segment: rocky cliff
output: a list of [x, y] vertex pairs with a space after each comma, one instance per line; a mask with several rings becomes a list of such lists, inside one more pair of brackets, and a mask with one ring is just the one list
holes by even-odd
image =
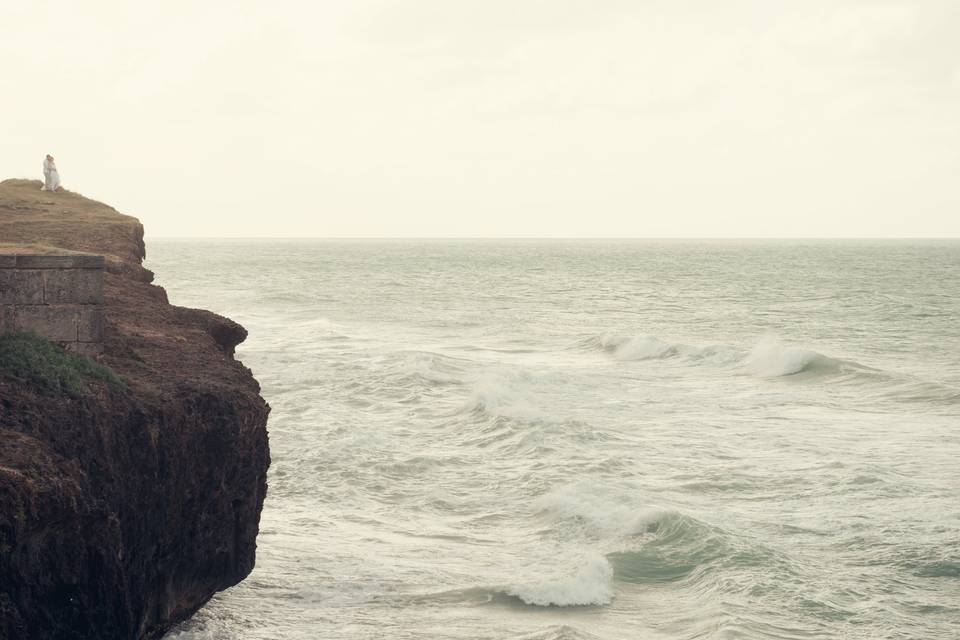
[[172, 306], [141, 263], [145, 255], [141, 223], [107, 206], [71, 193], [44, 194], [36, 181], [10, 180], [0, 183], [0, 243], [50, 246], [106, 256], [103, 311], [105, 348], [99, 360], [119, 377], [120, 383], [99, 379], [86, 380], [84, 393], [59, 393], [0, 369], [0, 639], [154, 639], [201, 607], [213, 594], [242, 580], [252, 570], [269, 458], [266, 423], [269, 410], [250, 371], [234, 358], [234, 347], [245, 339], [246, 331], [236, 323], [209, 312]]

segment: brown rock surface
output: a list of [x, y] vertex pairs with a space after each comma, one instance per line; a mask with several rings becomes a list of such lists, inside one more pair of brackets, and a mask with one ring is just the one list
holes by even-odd
[[121, 377], [126, 389], [93, 381], [87, 396], [55, 395], [0, 372], [0, 639], [124, 639], [155, 638], [202, 606], [213, 594], [242, 580], [252, 568], [269, 458], [266, 428], [268, 408], [250, 371], [233, 358], [234, 347], [247, 337], [243, 327], [214, 313], [169, 305], [164, 289], [150, 284], [153, 275], [140, 265], [145, 253], [141, 223], [106, 206], [69, 192], [41, 193], [38, 181], [10, 180], [0, 183], [0, 246], [35, 245], [106, 255], [107, 265], [103, 312], [105, 343], [101, 361]]

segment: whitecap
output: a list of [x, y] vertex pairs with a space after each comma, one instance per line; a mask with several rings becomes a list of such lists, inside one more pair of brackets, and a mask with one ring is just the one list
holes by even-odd
[[642, 360], [666, 358], [677, 355], [682, 345], [678, 345], [663, 341], [653, 336], [643, 336], [635, 338], [629, 338], [619, 344], [612, 353], [617, 360]]
[[613, 598], [613, 568], [604, 556], [598, 554], [588, 558], [586, 562], [573, 577], [556, 581], [511, 586], [506, 590], [507, 594], [516, 597], [526, 604], [538, 606], [596, 606], [609, 604]]
[[751, 351], [744, 363], [747, 369], [751, 374], [761, 377], [780, 377], [793, 375], [816, 368], [837, 368], [839, 362], [816, 351], [799, 347], [785, 345], [774, 338], [767, 337], [758, 342]]
[[633, 361], [656, 360], [680, 357], [692, 362], [701, 362], [720, 365], [730, 364], [740, 359], [741, 351], [731, 345], [719, 344], [700, 346], [665, 340], [653, 335], [625, 336], [610, 332], [580, 340], [577, 344], [577, 348], [604, 351], [619, 361]]
[[631, 536], [647, 532], [649, 528], [676, 512], [654, 506], [638, 507], [628, 496], [609, 493], [605, 489], [578, 483], [559, 487], [541, 496], [536, 502], [537, 508], [552, 518], [557, 520], [575, 519], [581, 522], [590, 530], [603, 536]]
[[496, 416], [529, 422], [544, 421], [548, 416], [536, 404], [527, 390], [532, 381], [532, 377], [526, 374], [496, 371], [487, 373], [474, 380], [471, 390], [471, 398], [464, 409]]

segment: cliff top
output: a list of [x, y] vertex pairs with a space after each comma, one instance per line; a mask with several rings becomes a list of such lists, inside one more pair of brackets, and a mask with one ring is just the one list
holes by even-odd
[[142, 239], [142, 227], [137, 219], [120, 213], [116, 209], [73, 192], [62, 190], [55, 193], [41, 191], [42, 183], [37, 180], [11, 179], [0, 182], [0, 243], [23, 246], [28, 245], [47, 247], [53, 251], [67, 250], [104, 255], [118, 268], [122, 262], [138, 265], [145, 255]]
[[55, 193], [40, 190], [44, 184], [40, 180], [22, 179], [7, 179], [0, 182], [0, 211], [17, 213], [28, 211], [35, 215], [35, 220], [55, 220], [68, 213], [75, 221], [117, 223], [119, 218], [134, 221], [132, 217], [121, 214], [113, 207], [90, 199], [63, 188]]
[[104, 291], [105, 336], [103, 361], [147, 395], [177, 393], [186, 385], [195, 389], [209, 389], [232, 385], [241, 388], [256, 387], [248, 370], [233, 358], [234, 347], [246, 338], [246, 331], [236, 323], [208, 311], [181, 308], [169, 304], [164, 289], [151, 284], [154, 274], [140, 265], [145, 253], [142, 225], [136, 218], [122, 214], [112, 207], [70, 191], [44, 192], [38, 180], [11, 179], [0, 182], [0, 254], [32, 252], [55, 254], [89, 253], [104, 256], [106, 272]]

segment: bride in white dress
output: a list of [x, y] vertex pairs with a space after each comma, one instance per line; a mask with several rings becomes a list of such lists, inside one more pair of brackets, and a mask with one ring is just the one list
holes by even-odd
[[59, 174], [55, 164], [54, 158], [48, 154], [45, 159], [43, 164], [44, 184], [42, 190], [54, 192], [61, 188], [61, 184]]

